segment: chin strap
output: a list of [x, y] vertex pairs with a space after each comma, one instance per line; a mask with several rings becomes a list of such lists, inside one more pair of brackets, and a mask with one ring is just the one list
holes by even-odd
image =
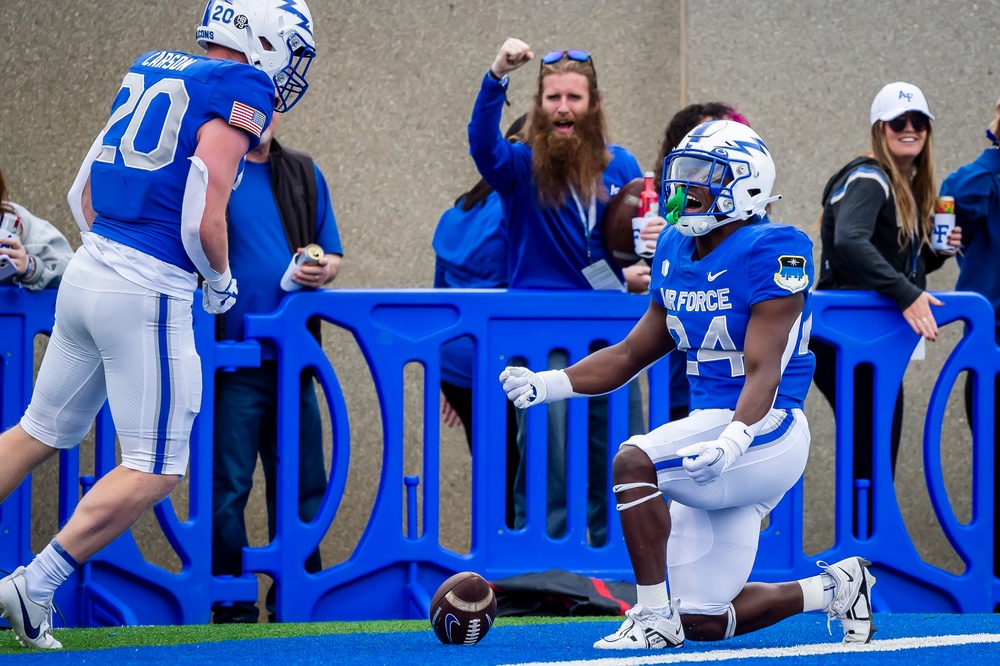
[[751, 212], [751, 215], [762, 215], [766, 213], [766, 207], [771, 203], [782, 200], [783, 196], [781, 195], [775, 195], [759, 201]]
[[986, 138], [990, 141], [994, 147], [1000, 147], [1000, 141], [994, 133], [988, 128], [985, 132]]

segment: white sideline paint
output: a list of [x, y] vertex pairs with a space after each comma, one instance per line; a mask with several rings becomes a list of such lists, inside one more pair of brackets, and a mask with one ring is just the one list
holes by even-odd
[[705, 652], [670, 651], [664, 652], [634, 652], [629, 657], [553, 662], [532, 662], [507, 665], [512, 666], [637, 666], [651, 664], [668, 664], [710, 662], [755, 658], [777, 658], [811, 656], [857, 652], [887, 652], [935, 647], [942, 647], [981, 643], [1000, 643], [1000, 634], [978, 634], [913, 637], [881, 640], [873, 640], [868, 644], [822, 643], [776, 648], [714, 650]]

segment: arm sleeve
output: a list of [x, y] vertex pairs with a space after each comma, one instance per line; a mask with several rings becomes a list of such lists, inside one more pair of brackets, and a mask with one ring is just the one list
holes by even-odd
[[90, 148], [67, 195], [68, 203], [73, 217], [81, 231], [85, 233], [90, 230], [90, 226], [85, 217], [82, 201], [83, 193], [90, 175], [91, 167], [101, 150], [106, 130], [102, 130], [97, 137]]
[[189, 159], [190, 165], [182, 203], [181, 226], [181, 240], [186, 252], [198, 271], [207, 280], [215, 280], [224, 276], [213, 269], [203, 247], [200, 232], [205, 209], [209, 176], [207, 167], [199, 157], [193, 156]]
[[47, 287], [57, 287], [73, 254], [73, 250], [65, 236], [51, 223], [22, 209], [21, 216], [26, 227], [25, 246], [27, 253], [35, 258], [35, 271], [29, 279], [21, 281], [22, 286], [31, 290], [41, 290]]
[[504, 139], [500, 129], [500, 125], [506, 92], [506, 78], [499, 82], [495, 80], [487, 73], [484, 78], [474, 106], [471, 119], [468, 126], [468, 133], [471, 155], [479, 172], [489, 185], [504, 196], [512, 190], [514, 184], [513, 159], [514, 150], [511, 143]]
[[904, 310], [920, 295], [921, 290], [909, 282], [906, 276], [889, 264], [871, 241], [881, 208], [888, 203], [888, 197], [882, 185], [870, 178], [859, 178], [848, 183], [839, 204], [835, 209], [834, 244], [839, 255], [863, 286], [891, 298]]

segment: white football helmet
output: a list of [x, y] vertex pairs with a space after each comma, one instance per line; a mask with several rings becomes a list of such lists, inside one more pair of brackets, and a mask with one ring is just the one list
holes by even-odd
[[304, 0], [209, 0], [200, 26], [195, 33], [199, 46], [207, 49], [209, 44], [218, 44], [244, 53], [251, 65], [263, 71], [272, 79], [276, 90], [275, 111], [282, 112], [289, 110], [301, 97], [308, 87], [305, 77], [316, 51], [310, 12]]
[[[665, 157], [662, 202], [666, 202], [667, 220], [686, 236], [700, 236], [723, 224], [763, 214], [768, 203], [779, 200], [781, 196], [770, 196], [776, 175], [774, 162], [764, 142], [750, 127], [734, 121], [724, 120], [712, 120], [699, 125], [686, 135], [678, 147]], [[688, 194], [689, 186], [705, 187], [713, 199], [707, 209], [700, 205], [694, 205]], [[682, 197], [674, 205], [678, 210], [671, 214], [671, 197], [679, 192]]]

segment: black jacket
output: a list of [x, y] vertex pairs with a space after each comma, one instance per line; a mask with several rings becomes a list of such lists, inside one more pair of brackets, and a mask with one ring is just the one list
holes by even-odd
[[866, 157], [859, 157], [847, 164], [828, 181], [823, 193], [823, 212], [821, 224], [821, 250], [820, 275], [816, 289], [873, 290], [894, 300], [902, 311], [911, 305], [926, 287], [926, 274], [940, 267], [946, 258], [916, 240], [899, 247], [897, 214], [889, 176], [876, 160]]

